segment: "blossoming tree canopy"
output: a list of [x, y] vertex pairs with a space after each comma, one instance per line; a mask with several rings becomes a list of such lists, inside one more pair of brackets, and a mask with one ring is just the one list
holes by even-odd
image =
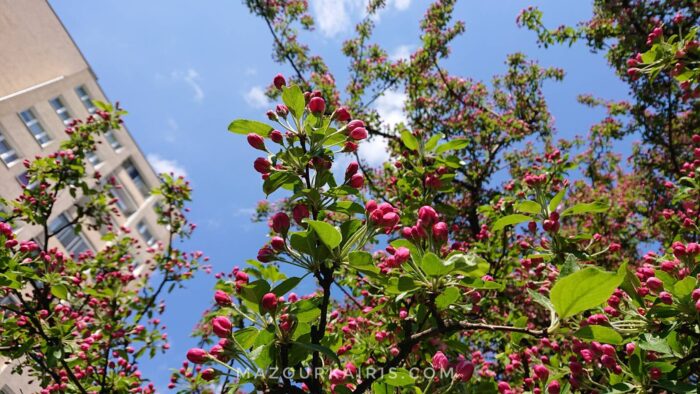
[[[344, 105], [327, 65], [299, 41], [295, 26], [313, 28], [304, 3], [276, 4], [247, 3], [253, 13], [266, 20], [274, 36], [276, 58], [294, 68], [293, 82], [276, 75], [268, 93], [282, 102], [267, 115], [272, 124], [241, 120], [232, 122], [228, 130], [246, 136], [250, 146], [266, 153], [253, 164], [262, 177], [265, 196], [285, 188], [283, 201], [261, 205], [257, 215], [269, 218], [270, 237], [247, 268], [236, 268], [217, 283], [214, 308], [207, 312], [197, 330], [204, 346], [189, 350], [188, 361], [172, 378], [172, 387], [188, 392], [217, 382], [230, 391], [253, 387], [261, 392], [364, 393], [415, 392], [419, 393], [695, 392], [699, 376], [698, 327], [700, 308], [698, 236], [700, 137], [691, 126], [697, 117], [683, 109], [697, 104], [696, 32], [697, 9], [687, 2], [621, 5], [616, 2], [595, 2], [593, 20], [579, 29], [545, 30], [537, 10], [527, 9], [518, 19], [546, 45], [585, 37], [594, 49], [610, 49], [609, 61], [635, 89], [633, 104], [581, 96], [582, 104], [606, 106], [606, 120], [593, 126], [589, 138], [554, 142], [552, 122], [541, 88], [545, 79], [562, 79], [562, 70], [542, 68], [519, 53], [508, 58], [508, 72], [489, 86], [450, 75], [439, 63], [449, 54], [448, 44], [465, 29], [461, 22], [451, 22], [454, 0], [431, 3], [421, 23], [423, 43], [408, 60], [388, 61], [385, 50], [368, 42], [373, 28], [372, 15], [382, 4], [372, 2], [355, 38], [345, 43], [344, 52], [352, 61]], [[340, 154], [355, 153], [365, 138], [387, 137], [392, 158], [380, 168], [369, 170], [359, 158], [341, 174], [330, 170]], [[374, 96], [401, 85], [407, 92], [407, 121], [387, 131], [377, 114], [368, 109]], [[632, 152], [632, 170], [623, 167], [613, 148], [616, 140], [641, 129], [643, 144]], [[312, 277], [318, 290], [300, 297], [294, 291], [302, 277]], [[491, 179], [503, 165], [512, 177], [499, 188]], [[301, 268], [301, 277], [287, 277], [282, 273], [289, 264]], [[667, 117], [637, 112], [642, 105], [652, 105]], [[605, 47], [605, 39], [619, 40], [620, 45]]]

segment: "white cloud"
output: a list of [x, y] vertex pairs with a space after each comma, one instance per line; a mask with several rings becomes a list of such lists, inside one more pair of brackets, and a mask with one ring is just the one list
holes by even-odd
[[389, 90], [377, 99], [374, 106], [385, 125], [392, 127], [402, 122], [406, 122], [406, 117], [403, 108], [407, 97], [405, 93], [397, 90]]
[[187, 175], [185, 168], [176, 161], [163, 158], [160, 155], [151, 153], [147, 155], [147, 159], [153, 167], [156, 173], [172, 173], [176, 176], [181, 176], [186, 177]]
[[408, 60], [412, 53], [414, 46], [412, 45], [400, 45], [394, 49], [390, 55], [390, 60], [394, 61], [403, 60]]
[[[312, 0], [311, 5], [314, 15], [315, 20], [322, 34], [330, 38], [334, 37], [341, 33], [350, 31], [358, 20], [366, 16], [366, 11], [369, 0]], [[387, 4], [386, 9], [394, 9], [398, 11], [405, 11], [410, 5], [412, 0], [390, 0]], [[374, 21], [379, 21], [382, 10], [373, 16]]]
[[371, 166], [375, 167], [380, 166], [385, 162], [389, 160], [390, 156], [387, 150], [388, 146], [388, 142], [386, 138], [377, 136], [359, 144], [358, 155]]
[[388, 3], [397, 9], [397, 10], [401, 11], [405, 10], [409, 8], [411, 4], [411, 0], [393, 0]]
[[245, 70], [245, 75], [254, 76], [252, 75], [257, 75], [257, 69], [252, 67], [250, 67]]
[[265, 94], [265, 92], [263, 88], [259, 86], [253, 86], [244, 94], [244, 98], [247, 104], [254, 108], [265, 108], [270, 106], [270, 102], [268, 98]]
[[171, 73], [171, 77], [176, 80], [181, 80], [188, 84], [193, 90], [193, 100], [197, 102], [201, 102], [205, 96], [204, 92], [199, 83], [200, 77], [199, 73], [194, 68], [189, 68], [184, 72], [178, 71], [174, 71]]

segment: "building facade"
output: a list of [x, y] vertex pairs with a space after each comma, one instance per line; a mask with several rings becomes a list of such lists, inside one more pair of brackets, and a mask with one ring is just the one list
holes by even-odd
[[[40, 155], [44, 156], [59, 149], [60, 141], [68, 136], [63, 132], [66, 125], [73, 118], [84, 119], [96, 110], [91, 100], [107, 101], [91, 68], [51, 7], [47, 0], [0, 0], [0, 196], [11, 201], [22, 193], [22, 187], [30, 187], [22, 161]], [[89, 158], [88, 171], [99, 171], [104, 178], [115, 177], [119, 186], [113, 192], [120, 215], [114, 216], [117, 225], [129, 227], [147, 246], [166, 238], [165, 230], [156, 224], [156, 218], [153, 208], [158, 199], [148, 192], [159, 183], [158, 178], [126, 128], [122, 127], [101, 137], [96, 153]], [[100, 232], [85, 229], [78, 234], [69, 226], [50, 241], [50, 247], [56, 246], [76, 255], [88, 249], [99, 250], [104, 246]], [[10, 374], [11, 361], [0, 359], [0, 394], [34, 393], [38, 389], [25, 377]], [[59, 196], [49, 225], [58, 229], [71, 220], [74, 210], [75, 199], [65, 193]], [[20, 239], [35, 239], [41, 232], [41, 228], [26, 225], [17, 229]]]

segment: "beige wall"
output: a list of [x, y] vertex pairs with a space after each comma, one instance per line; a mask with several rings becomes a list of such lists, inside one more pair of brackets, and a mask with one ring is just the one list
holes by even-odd
[[[0, 161], [0, 196], [8, 200], [14, 200], [23, 191], [17, 177], [25, 171], [22, 160], [39, 155], [45, 156], [59, 149], [61, 141], [65, 139], [64, 125], [48, 101], [59, 95], [73, 118], [85, 118], [90, 114], [74, 90], [79, 86], [85, 86], [91, 97], [101, 101], [107, 101], [90, 68], [46, 0], [0, 0], [0, 132], [20, 158], [9, 166]], [[99, 171], [105, 176], [115, 175], [133, 200], [136, 211], [128, 217], [120, 216], [116, 217], [116, 224], [131, 228], [133, 236], [138, 237], [136, 226], [142, 219], [146, 222], [151, 232], [157, 239], [164, 240], [167, 235], [166, 230], [157, 225], [153, 206], [158, 200], [153, 196], [143, 196], [124, 169], [123, 164], [128, 159], [134, 163], [146, 183], [151, 187], [157, 185], [159, 180], [126, 128], [122, 127], [114, 132], [122, 147], [115, 150], [102, 136], [96, 152], [103, 162], [94, 168], [88, 163], [88, 172]], [[8, 388], [14, 393], [33, 393], [38, 391], [36, 386], [29, 385], [27, 376], [10, 375], [11, 365], [0, 359], [0, 390]], [[37, 142], [17, 114], [28, 108], [32, 108], [37, 118], [53, 140], [43, 146]], [[71, 214], [76, 201], [65, 193], [58, 197], [52, 219], [64, 212]], [[95, 250], [105, 246], [98, 231], [84, 230], [82, 235]], [[31, 239], [41, 234], [41, 229], [35, 226], [24, 225], [18, 231], [20, 239]], [[53, 239], [49, 245], [61, 247], [57, 240]]]
[[80, 52], [62, 26], [60, 21], [45, 0], [0, 0], [0, 77], [0, 97], [15, 93], [35, 84], [53, 79], [62, 75], [70, 75], [88, 67]]

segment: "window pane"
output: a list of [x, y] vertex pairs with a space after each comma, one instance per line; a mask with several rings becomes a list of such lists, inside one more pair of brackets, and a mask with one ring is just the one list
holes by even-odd
[[39, 143], [43, 145], [51, 141], [51, 137], [46, 132], [41, 124], [36, 117], [32, 109], [28, 109], [19, 113], [20, 117], [23, 121], [30, 132]]
[[152, 234], [149, 229], [147, 224], [146, 224], [143, 220], [138, 223], [137, 228], [138, 231], [148, 246], [152, 246], [156, 241], [155, 237]]
[[102, 163], [102, 159], [93, 151], [89, 151], [85, 154], [87, 159], [93, 166], [97, 166], [98, 164]]
[[132, 180], [139, 190], [144, 196], [147, 196], [151, 193], [148, 186], [138, 170], [131, 160], [127, 160], [124, 164], [124, 168]]
[[60, 231], [56, 236], [59, 241], [69, 253], [77, 255], [91, 249], [88, 243], [80, 234], [76, 234], [73, 225], [67, 225], [70, 221], [66, 214], [61, 214], [49, 224], [49, 232], [54, 233], [60, 229]]
[[16, 161], [18, 157], [15, 151], [9, 145], [2, 134], [0, 134], [0, 158], [4, 163], [8, 165]]
[[122, 212], [127, 217], [134, 213], [136, 209], [135, 202], [134, 204], [133, 200], [126, 190], [125, 191], [121, 185], [117, 184], [111, 191], [112, 195], [117, 199], [116, 203], [118, 207]]
[[109, 130], [104, 134], [106, 139], [112, 148], [112, 149], [117, 150], [122, 148], [121, 144], [114, 134], [113, 130]]
[[59, 117], [64, 123], [64, 124], [68, 124], [72, 119], [71, 115], [65, 106], [65, 105], [60, 97], [53, 98], [49, 101], [52, 106]]
[[96, 109], [94, 105], [92, 104], [92, 100], [87, 90], [84, 86], [80, 86], [76, 88], [75, 89], [76, 93], [82, 102], [85, 107], [90, 113], [94, 113]]

